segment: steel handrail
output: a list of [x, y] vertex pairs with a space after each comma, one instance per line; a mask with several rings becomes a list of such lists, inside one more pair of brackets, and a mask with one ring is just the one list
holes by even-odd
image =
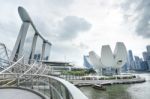
[[7, 71], [11, 68], [13, 67], [21, 61], [24, 57], [23, 55], [20, 59], [10, 66], [4, 70], [0, 72], [0, 74], [1, 74]]
[[[23, 76], [29, 76], [29, 77], [33, 76], [34, 77], [38, 76], [38, 77], [50, 79], [58, 82], [66, 88], [70, 94], [73, 99], [79, 99], [79, 95], [80, 97], [80, 99], [88, 99], [81, 91], [72, 84], [65, 80], [57, 77], [47, 75], [33, 74], [26, 74]], [[6, 74], [0, 74], [1, 75], [17, 75], [19, 74], [11, 73], [13, 74], [9, 73], [4, 73]], [[20, 79], [22, 78], [17, 78]]]

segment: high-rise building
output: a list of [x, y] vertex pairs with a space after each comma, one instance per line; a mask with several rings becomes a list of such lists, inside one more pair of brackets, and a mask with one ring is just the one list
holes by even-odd
[[85, 56], [83, 57], [84, 61], [84, 64], [83, 64], [86, 68], [91, 69], [89, 68], [93, 68], [93, 66], [90, 61], [89, 56]]
[[139, 70], [144, 70], [142, 71], [148, 70], [148, 65], [147, 61], [142, 61], [141, 64], [141, 69]]
[[142, 58], [141, 60], [138, 56], [134, 56], [135, 58], [135, 69], [137, 70], [141, 70], [141, 68]]
[[129, 50], [128, 52], [129, 56], [129, 60], [131, 61], [135, 60], [133, 58], [133, 55], [132, 50]]
[[150, 60], [147, 61], [148, 69], [150, 72]]
[[143, 55], [144, 61], [150, 60], [150, 52], [143, 52]]
[[128, 53], [128, 63], [129, 67], [127, 68], [131, 69], [135, 69], [135, 66], [133, 56], [132, 50], [129, 50]]
[[148, 45], [146, 46], [147, 52], [150, 52], [150, 45]]
[[147, 68], [150, 72], [150, 45], [148, 45], [146, 46], [147, 52], [143, 52], [143, 56], [144, 60], [147, 64]]

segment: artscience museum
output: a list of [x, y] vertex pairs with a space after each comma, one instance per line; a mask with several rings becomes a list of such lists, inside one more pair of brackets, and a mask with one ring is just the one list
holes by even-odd
[[113, 53], [109, 45], [103, 45], [101, 49], [101, 57], [94, 52], [95, 51], [90, 51], [89, 54], [89, 60], [91, 64], [93, 67], [93, 68], [97, 73], [98, 74], [100, 75], [105, 74], [120, 74], [120, 70], [123, 65], [125, 65], [125, 64], [127, 61], [127, 51], [125, 46], [123, 42], [117, 42], [115, 48], [114, 52]]

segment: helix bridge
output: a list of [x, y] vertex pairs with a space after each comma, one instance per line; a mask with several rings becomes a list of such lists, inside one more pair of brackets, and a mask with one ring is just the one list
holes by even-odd
[[[49, 49], [51, 45], [44, 37], [42, 37], [35, 27], [28, 14], [23, 7], [19, 7], [18, 10], [20, 16], [23, 22], [16, 42], [14, 47], [12, 51], [8, 50], [4, 43], [0, 43], [0, 90], [11, 88], [9, 89], [15, 89], [15, 88], [29, 91], [35, 93], [41, 97], [41, 99], [88, 99], [81, 91], [72, 84], [69, 82], [63, 79], [53, 76], [50, 75], [52, 69], [51, 66], [49, 66], [45, 64], [43, 64], [41, 60], [47, 60], [48, 58], [47, 53], [47, 49]], [[29, 35], [28, 31], [32, 29], [33, 35], [34, 36]], [[32, 38], [31, 42], [26, 43], [27, 37], [31, 39]], [[42, 40], [42, 42], [39, 47], [37, 44], [39, 44], [39, 43], [38, 39]], [[16, 98], [9, 98], [12, 99], [18, 99]], [[41, 48], [40, 53], [39, 52], [39, 48], [40, 50]]]

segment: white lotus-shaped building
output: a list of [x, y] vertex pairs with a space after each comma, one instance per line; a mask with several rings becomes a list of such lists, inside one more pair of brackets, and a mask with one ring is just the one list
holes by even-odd
[[114, 52], [114, 54], [112, 51], [109, 45], [103, 45], [101, 49], [101, 57], [100, 57], [93, 51], [89, 52], [89, 57], [94, 69], [95, 69], [98, 74], [102, 73], [101, 72], [101, 69], [104, 68], [110, 67], [112, 68], [116, 68], [117, 71], [119, 68], [120, 68], [126, 63], [127, 59], [127, 51], [125, 46], [123, 42], [117, 42], [116, 45]]

